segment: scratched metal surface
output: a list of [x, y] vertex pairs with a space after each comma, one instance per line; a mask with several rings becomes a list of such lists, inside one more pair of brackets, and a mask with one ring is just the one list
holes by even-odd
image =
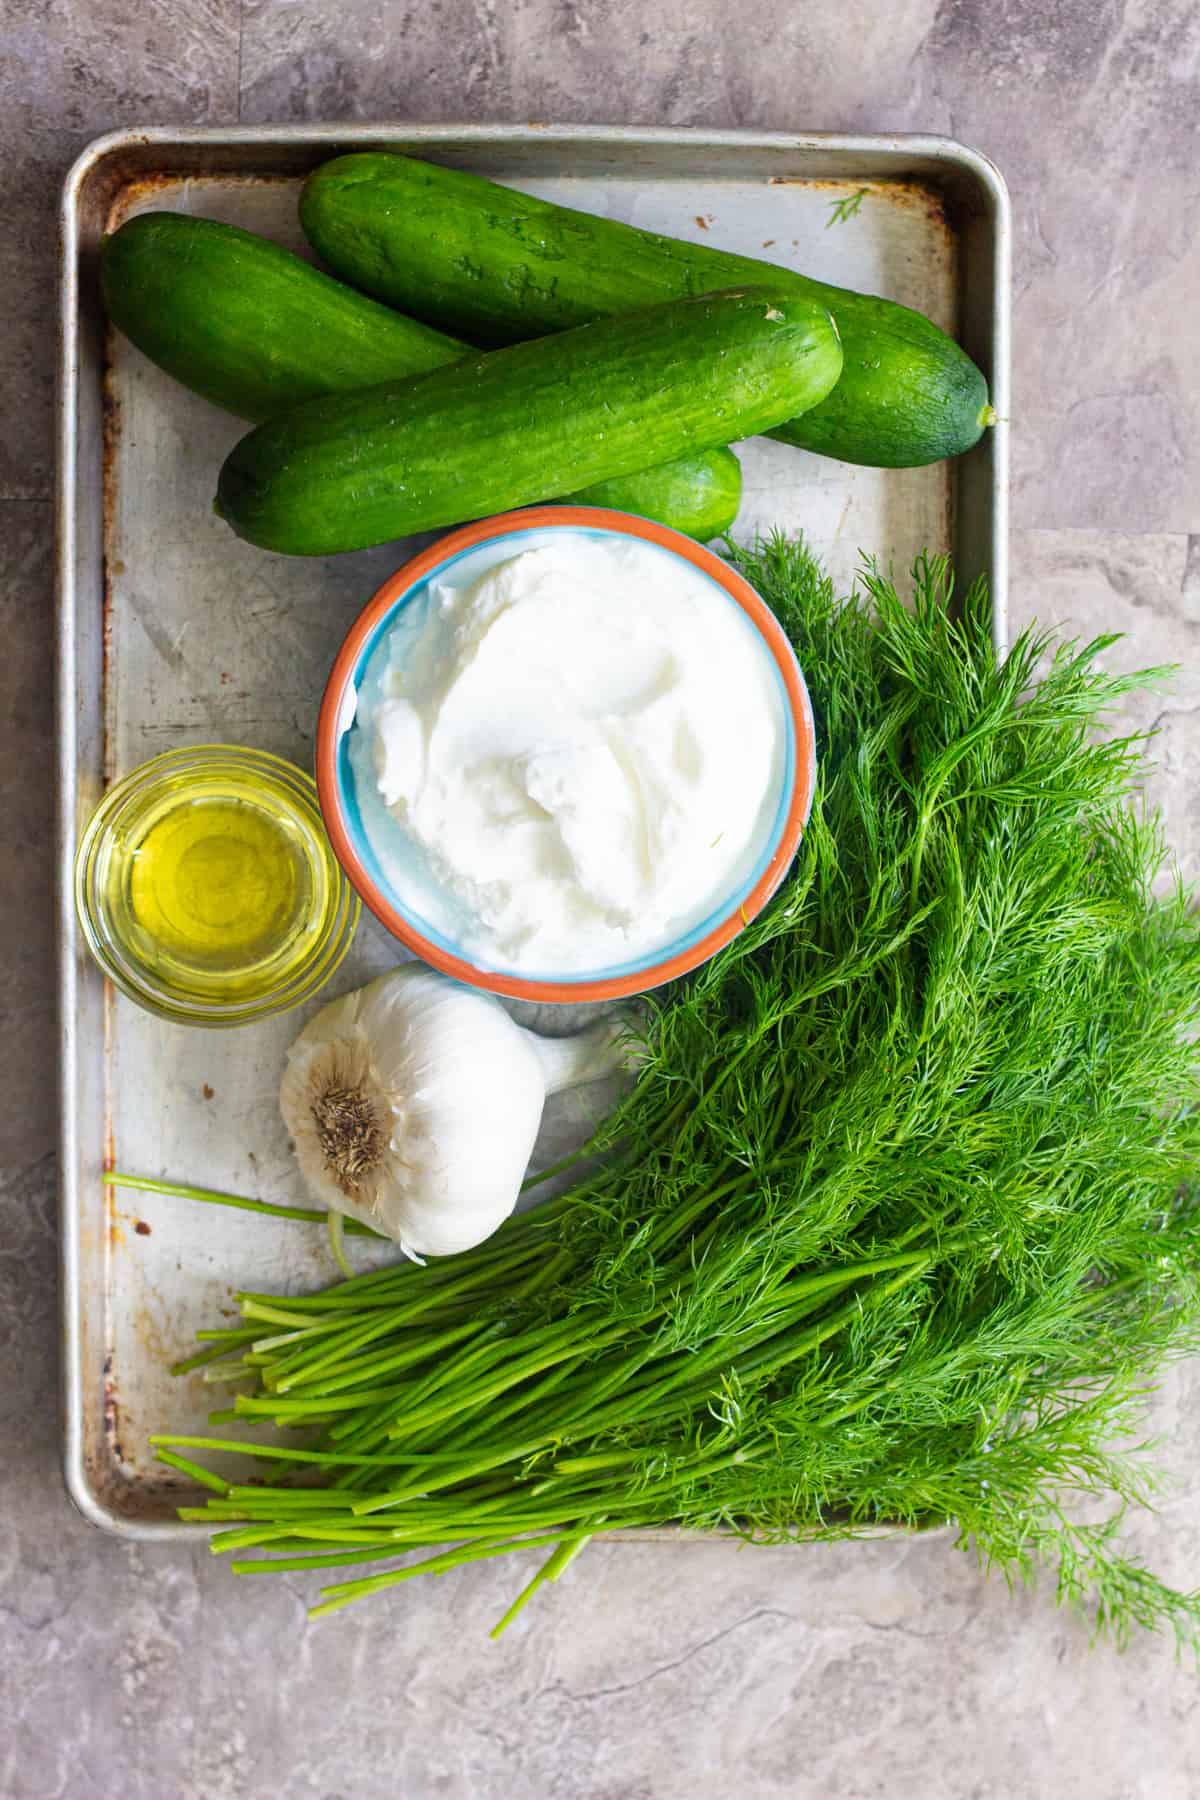
[[[304, 250], [294, 211], [300, 168], [375, 131], [241, 134], [236, 156], [219, 136], [206, 166], [203, 134], [133, 134], [98, 154], [68, 192], [63, 477], [63, 870], [101, 785], [165, 748], [215, 741], [253, 744], [310, 766], [318, 695], [337, 646], [359, 607], [413, 545], [318, 561], [276, 558], [239, 543], [210, 509], [217, 467], [245, 427], [171, 382], [100, 320], [91, 283], [96, 233], [139, 211], [162, 206], [241, 224]], [[220, 1390], [166, 1373], [200, 1326], [231, 1316], [237, 1288], [311, 1289], [333, 1273], [319, 1231], [125, 1191], [106, 1195], [98, 1179], [107, 1156], [120, 1168], [281, 1200], [302, 1199], [274, 1099], [284, 1051], [307, 1011], [237, 1031], [208, 1032], [164, 1024], [102, 988], [64, 915], [64, 1333], [68, 1481], [77, 1503], [101, 1526], [141, 1537], [184, 1532], [172, 1514], [181, 1490], [156, 1467], [146, 1437], [156, 1429], [200, 1430]], [[960, 332], [992, 370], [998, 400], [1005, 381], [1003, 195], [977, 163], [922, 139], [905, 159], [902, 140], [824, 140], [818, 151], [797, 141], [589, 132], [428, 130], [425, 146], [552, 199], [796, 266], [847, 286], [887, 293]], [[742, 449], [747, 491], [735, 534], [777, 524], [804, 529], [839, 579], [850, 580], [862, 548], [903, 569], [923, 546], [954, 547], [961, 562], [992, 569], [998, 583], [997, 636], [1003, 636], [1003, 452], [911, 472], [857, 469], [759, 439]], [[537, 1157], [549, 1161], [582, 1136], [601, 1089], [551, 1103]], [[329, 992], [342, 990], [395, 961], [396, 948], [369, 918]], [[830, 225], [832, 203], [868, 187], [853, 218]]]

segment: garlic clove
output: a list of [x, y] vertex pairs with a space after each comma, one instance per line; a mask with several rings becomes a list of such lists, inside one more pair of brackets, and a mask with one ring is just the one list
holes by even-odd
[[624, 1030], [608, 1021], [570, 1038], [546, 1040], [519, 1027], [494, 998], [458, 984], [413, 962], [320, 1009], [290, 1048], [279, 1101], [304, 1181], [317, 1201], [387, 1234], [414, 1256], [453, 1254], [485, 1240], [513, 1211], [538, 1133], [546, 1092], [612, 1073], [625, 1063]]

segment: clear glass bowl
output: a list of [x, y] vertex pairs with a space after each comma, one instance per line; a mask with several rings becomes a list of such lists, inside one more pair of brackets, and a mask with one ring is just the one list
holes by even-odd
[[361, 907], [327, 841], [313, 780], [295, 765], [262, 751], [214, 744], [164, 753], [138, 768], [109, 789], [84, 831], [76, 856], [75, 897], [80, 924], [91, 953], [107, 977], [128, 997], [162, 1018], [204, 1026], [236, 1026], [292, 1008], [311, 996], [337, 968], [353, 938]]

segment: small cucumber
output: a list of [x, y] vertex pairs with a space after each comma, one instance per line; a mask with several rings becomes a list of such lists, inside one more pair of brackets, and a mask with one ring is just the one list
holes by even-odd
[[645, 466], [724, 445], [729, 438], [759, 433], [819, 402], [838, 379], [842, 358], [837, 335], [825, 307], [797, 294], [759, 288], [695, 297], [464, 360], [410, 380], [314, 401], [259, 427], [236, 446], [220, 473], [216, 508], [239, 534], [257, 545], [284, 553], [318, 555], [357, 548], [564, 494], [587, 484], [620, 480]]
[[[573, 502], [635, 513], [669, 525], [703, 541], [728, 531], [741, 504], [742, 466], [732, 450], [722, 448], [677, 458], [636, 474], [595, 482], [583, 492], [569, 497]], [[678, 523], [681, 519], [693, 519], [695, 528]]]
[[314, 171], [301, 193], [300, 216], [306, 235], [323, 260], [338, 274], [366, 292], [481, 343], [502, 344], [677, 297], [750, 282], [815, 298], [830, 310], [841, 334], [845, 358], [844, 375], [827, 400], [773, 434], [810, 450], [858, 464], [899, 467], [929, 463], [970, 449], [992, 417], [984, 377], [963, 350], [925, 316], [885, 299], [845, 290], [761, 261], [649, 232], [527, 196], [475, 175], [386, 152], [346, 154]]
[[108, 316], [154, 363], [198, 394], [237, 415], [258, 423], [313, 398], [432, 370], [467, 353], [467, 346], [354, 291], [268, 239], [220, 222], [164, 211], [134, 216], [103, 242], [100, 259], [101, 293]]
[[[458, 361], [473, 348], [358, 293], [268, 239], [221, 222], [155, 211], [131, 218], [103, 242], [100, 260], [101, 291], [110, 319], [157, 365], [192, 390], [238, 416], [261, 422], [312, 399], [417, 375]], [[728, 530], [740, 505], [741, 469], [732, 451], [718, 448], [665, 467], [644, 469], [622, 481], [619, 499], [607, 489], [571, 495], [583, 504], [622, 507], [704, 540]]]

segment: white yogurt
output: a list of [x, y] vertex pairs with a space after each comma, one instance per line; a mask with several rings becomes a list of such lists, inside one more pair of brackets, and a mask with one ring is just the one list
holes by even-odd
[[366, 837], [396, 898], [482, 965], [532, 975], [596, 973], [666, 947], [739, 891], [765, 846], [781, 799], [786, 739], [784, 700], [775, 666], [758, 632], [715, 582], [683, 560], [641, 540], [556, 531], [489, 567], [476, 555], [453, 567], [405, 610], [371, 655], [360, 689], [350, 752]]

